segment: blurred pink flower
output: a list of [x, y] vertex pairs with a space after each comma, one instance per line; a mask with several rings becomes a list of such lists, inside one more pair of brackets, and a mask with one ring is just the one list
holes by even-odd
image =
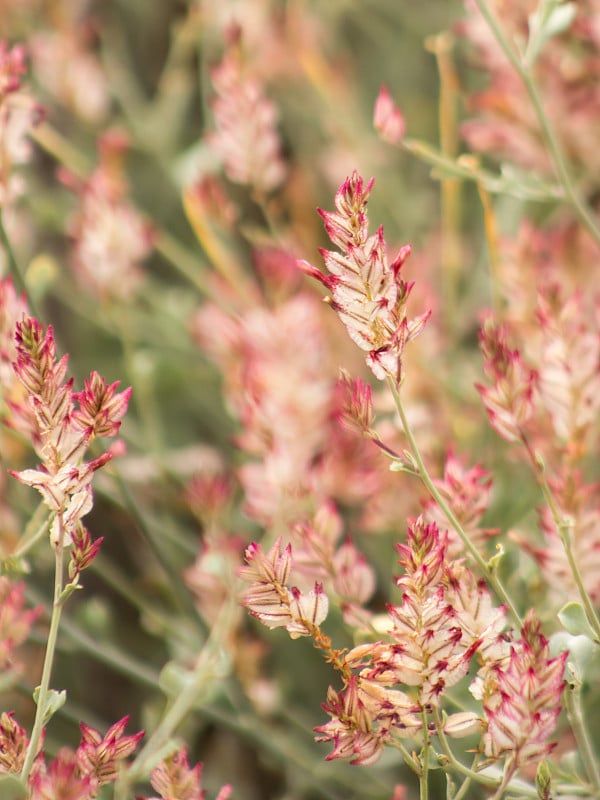
[[277, 129], [277, 113], [275, 105], [264, 94], [260, 80], [245, 70], [240, 53], [233, 47], [228, 50], [221, 63], [212, 72], [212, 83], [216, 93], [212, 104], [216, 131], [208, 137], [209, 144], [222, 160], [227, 177], [233, 182], [249, 186], [259, 192], [270, 192], [278, 188], [285, 178], [286, 168], [281, 156], [281, 146]]
[[490, 424], [503, 439], [514, 443], [522, 438], [525, 424], [530, 420], [534, 412], [533, 398], [538, 378], [538, 374], [525, 363], [518, 350], [511, 350], [507, 343], [507, 326], [495, 324], [490, 314], [484, 318], [479, 335], [480, 346], [484, 360], [484, 372], [492, 384], [488, 386], [480, 384], [476, 385], [488, 413]]
[[[146, 800], [205, 800], [206, 793], [201, 784], [202, 770], [202, 763], [198, 763], [193, 769], [189, 766], [187, 750], [185, 746], [158, 764], [151, 772], [150, 781], [153, 789], [159, 793], [160, 798], [149, 798]], [[221, 788], [215, 800], [228, 800], [231, 793], [231, 787], [227, 785]]]
[[375, 102], [374, 109], [373, 123], [376, 130], [383, 140], [391, 144], [398, 144], [402, 139], [404, 135], [406, 126], [404, 116], [393, 100], [386, 86], [381, 86], [379, 93]]
[[80, 774], [76, 754], [68, 748], [62, 747], [56, 756], [47, 767], [42, 757], [38, 758], [35, 763], [30, 777], [30, 800], [91, 800], [97, 796], [93, 780], [90, 776]]
[[111, 298], [123, 301], [133, 297], [144, 279], [140, 264], [152, 251], [153, 230], [127, 198], [128, 188], [123, 165], [123, 158], [128, 145], [127, 137], [118, 131], [109, 131], [102, 136], [98, 143], [100, 163], [88, 180], [82, 183], [62, 169], [62, 180], [77, 193], [79, 203], [69, 222], [69, 232], [73, 240], [72, 265], [76, 277], [83, 287], [101, 300]]

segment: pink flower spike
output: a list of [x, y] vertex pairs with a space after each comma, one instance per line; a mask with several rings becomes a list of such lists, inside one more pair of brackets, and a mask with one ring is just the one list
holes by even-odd
[[81, 742], [76, 752], [77, 762], [81, 774], [92, 779], [97, 787], [113, 782], [118, 777], [119, 763], [131, 755], [144, 735], [144, 730], [133, 735], [122, 736], [130, 717], [126, 716], [111, 726], [104, 737], [96, 730], [80, 721]]
[[24, 762], [29, 742], [26, 730], [19, 725], [14, 718], [14, 712], [7, 713], [3, 711], [0, 717], [0, 774], [11, 773], [20, 773], [23, 767]]
[[76, 425], [98, 437], [112, 437], [118, 433], [122, 419], [127, 411], [128, 403], [132, 393], [131, 387], [118, 394], [116, 390], [121, 382], [117, 381], [107, 386], [104, 379], [95, 370], [84, 382], [84, 390], [73, 394], [73, 398], [81, 407], [73, 413], [73, 419]]
[[88, 775], [81, 775], [76, 754], [68, 748], [61, 748], [48, 767], [41, 761], [36, 762], [30, 778], [31, 793], [29, 796], [30, 800], [91, 800], [97, 796], [93, 779]]
[[407, 316], [406, 305], [412, 286], [401, 277], [401, 270], [410, 252], [410, 246], [403, 247], [394, 261], [389, 263], [386, 243], [382, 226], [370, 237], [366, 205], [374, 180], [365, 183], [355, 171], [339, 188], [335, 198], [336, 213], [318, 210], [324, 221], [327, 234], [341, 252], [321, 250], [329, 275], [323, 275], [319, 270], [303, 262], [299, 265], [306, 273], [315, 277], [329, 289], [332, 295], [326, 299], [345, 325], [349, 335], [360, 348], [367, 352], [366, 362], [380, 381], [390, 376], [398, 386], [402, 379], [402, 357], [406, 344], [420, 334], [430, 314], [429, 310], [410, 321]]
[[390, 144], [398, 144], [404, 136], [405, 130], [405, 120], [403, 114], [394, 102], [386, 86], [381, 86], [378, 96], [375, 102], [374, 109], [373, 123], [376, 130], [384, 141]]
[[502, 438], [510, 442], [517, 441], [522, 438], [524, 425], [534, 414], [534, 394], [538, 381], [538, 374], [524, 362], [518, 350], [511, 350], [507, 345], [508, 332], [505, 325], [497, 325], [489, 314], [484, 319], [479, 333], [480, 347], [484, 360], [484, 371], [492, 386], [476, 385], [488, 413], [490, 424]]
[[204, 800], [205, 793], [201, 786], [202, 764], [198, 763], [194, 768], [190, 768], [186, 748], [184, 745], [180, 750], [161, 762], [152, 770], [150, 778], [152, 787], [158, 792], [163, 800], [168, 800], [175, 797], [179, 800]]
[[495, 758], [508, 754], [517, 766], [538, 761], [550, 753], [554, 746], [549, 740], [554, 731], [561, 708], [561, 697], [564, 686], [563, 672], [568, 651], [549, 659], [549, 641], [541, 634], [541, 625], [534, 612], [530, 611], [525, 618], [521, 639], [512, 646], [508, 663], [491, 670], [486, 677], [483, 690], [484, 704], [488, 725], [484, 740], [486, 755]]

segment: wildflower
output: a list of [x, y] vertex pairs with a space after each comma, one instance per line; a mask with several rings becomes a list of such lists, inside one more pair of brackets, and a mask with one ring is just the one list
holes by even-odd
[[232, 411], [241, 422], [242, 431], [236, 442], [252, 459], [240, 467], [239, 478], [246, 496], [245, 511], [254, 519], [266, 525], [275, 517], [287, 519], [292, 523], [305, 516], [312, 469], [325, 448], [331, 424], [331, 413], [334, 385], [323, 356], [327, 351], [318, 301], [304, 293], [283, 301], [274, 308], [258, 305], [250, 308], [236, 319], [210, 305], [205, 306], [196, 318], [196, 334], [203, 347], [207, 348], [224, 373], [226, 397]]
[[372, 765], [379, 759], [385, 745], [394, 733], [404, 739], [418, 735], [422, 724], [416, 713], [417, 709], [413, 701], [403, 692], [386, 688], [361, 676], [352, 675], [344, 692], [338, 693], [330, 686], [323, 709], [333, 718], [329, 722], [315, 728], [317, 742], [333, 742], [333, 749], [325, 760], [348, 758], [353, 765]]
[[244, 70], [239, 53], [232, 49], [228, 51], [220, 64], [211, 73], [212, 82], [216, 95], [212, 105], [216, 130], [209, 138], [209, 144], [222, 159], [227, 177], [235, 183], [249, 186], [259, 192], [268, 193], [279, 187], [284, 179], [286, 170], [281, 155], [281, 146], [276, 128], [277, 112], [273, 103], [265, 96], [260, 81]]
[[[198, 763], [195, 767], [190, 768], [188, 760], [187, 750], [185, 746], [161, 762], [151, 772], [150, 781], [153, 789], [160, 793], [160, 800], [205, 800], [206, 792], [201, 786], [202, 768], [202, 763]], [[232, 789], [229, 785], [225, 785], [219, 791], [216, 800], [228, 800]], [[159, 800], [159, 798], [148, 798], [148, 800]]]
[[107, 386], [104, 379], [97, 372], [93, 371], [88, 379], [84, 379], [84, 391], [73, 393], [72, 398], [80, 407], [73, 412], [73, 421], [75, 426], [79, 427], [93, 437], [112, 437], [117, 435], [122, 420], [125, 414], [132, 391], [131, 387], [120, 393], [115, 392], [121, 382], [117, 381]]
[[524, 425], [532, 417], [534, 409], [533, 396], [538, 378], [537, 373], [524, 362], [518, 350], [512, 350], [508, 347], [506, 326], [495, 324], [489, 315], [484, 319], [479, 336], [481, 349], [484, 359], [484, 370], [493, 385], [485, 386], [480, 384], [476, 386], [487, 410], [490, 423], [499, 435], [509, 442], [513, 442], [522, 438]]
[[600, 406], [600, 335], [597, 328], [597, 321], [586, 319], [582, 294], [578, 292], [566, 298], [557, 286], [552, 286], [539, 293], [537, 315], [542, 331], [542, 349], [539, 368], [539, 388], [540, 400], [550, 415], [556, 437], [574, 453], [583, 446], [586, 436], [597, 417]]
[[33, 71], [37, 80], [53, 98], [81, 119], [94, 125], [101, 124], [110, 108], [110, 94], [107, 77], [97, 56], [93, 51], [91, 37], [91, 26], [65, 20], [61, 14], [59, 26], [54, 25], [48, 30], [34, 32], [29, 41]]
[[20, 472], [11, 472], [18, 480], [37, 489], [48, 507], [56, 514], [51, 529], [51, 540], [55, 545], [60, 542], [67, 546], [72, 540], [71, 535], [82, 517], [90, 511], [93, 503], [91, 483], [94, 472], [106, 464], [114, 454], [110, 450], [86, 463], [83, 458], [94, 435], [108, 436], [117, 433], [129, 399], [130, 390], [115, 395], [116, 384], [106, 387], [104, 380], [93, 372], [82, 393], [72, 393], [72, 379], [66, 380], [67, 355], [56, 361], [56, 348], [51, 325], [44, 331], [38, 321], [33, 318], [24, 318], [16, 327], [17, 358], [13, 368], [27, 393], [27, 403], [34, 419], [32, 442], [42, 463], [39, 469], [27, 469]]
[[29, 743], [26, 730], [19, 725], [14, 718], [14, 712], [7, 713], [3, 711], [0, 717], [0, 774], [10, 773], [15, 774], [20, 773], [23, 767]]
[[327, 616], [328, 610], [328, 599], [321, 584], [315, 582], [313, 589], [303, 594], [295, 585], [290, 589], [287, 585], [293, 565], [291, 544], [283, 547], [280, 536], [266, 555], [260, 545], [252, 543], [246, 550], [246, 560], [249, 566], [239, 569], [239, 576], [252, 584], [243, 592], [241, 598], [242, 604], [247, 607], [252, 615], [269, 628], [286, 627], [291, 638], [312, 635]]
[[[488, 538], [496, 532], [494, 529], [481, 528], [479, 522], [489, 506], [492, 482], [491, 476], [481, 465], [477, 464], [467, 469], [456, 455], [450, 451], [447, 457], [444, 469], [444, 477], [434, 481], [442, 497], [446, 500], [468, 537], [476, 546], [480, 546]], [[449, 523], [435, 501], [427, 498], [423, 504], [427, 517], [441, 526], [445, 526]], [[464, 546], [454, 529], [449, 528], [449, 552], [451, 556], [457, 556], [463, 552]]]
[[374, 127], [383, 140], [391, 144], [398, 144], [404, 136], [405, 128], [405, 120], [400, 110], [394, 102], [386, 86], [381, 86], [374, 108], [373, 121]]
[[[388, 607], [389, 621], [387, 639], [358, 645], [342, 656], [345, 687], [341, 693], [330, 688], [325, 709], [332, 717], [330, 722], [316, 729], [321, 735], [317, 741], [332, 741], [335, 749], [328, 758], [352, 758], [352, 763], [374, 763], [379, 757], [383, 747], [395, 737], [418, 739], [423, 725], [423, 713], [440, 704], [444, 693], [467, 674], [473, 656], [478, 652], [483, 663], [495, 663], [506, 656], [506, 649], [500, 646], [501, 633], [505, 623], [504, 609], [493, 609], [487, 590], [462, 563], [447, 561], [447, 536], [434, 525], [420, 517], [410, 523], [406, 543], [397, 546], [405, 573], [396, 581], [402, 592], [402, 604]], [[448, 720], [449, 735], [464, 736], [481, 727], [478, 715], [470, 714]]]
[[99, 165], [87, 181], [81, 183], [63, 170], [62, 175], [64, 182], [79, 195], [78, 209], [70, 219], [69, 230], [73, 240], [72, 263], [76, 277], [84, 288], [100, 299], [113, 298], [124, 300], [132, 299], [143, 279], [140, 263], [150, 254], [153, 235], [150, 227], [127, 199], [128, 189], [123, 166], [123, 158], [127, 145], [127, 138], [115, 131], [110, 131], [101, 138], [98, 145], [99, 153]]
[[76, 754], [68, 748], [61, 748], [48, 767], [39, 758], [35, 763], [30, 779], [30, 800], [91, 800], [96, 797], [94, 782], [91, 777], [80, 773]]
[[342, 252], [321, 250], [329, 275], [325, 274], [305, 261], [298, 263], [304, 271], [324, 284], [331, 294], [327, 300], [345, 325], [350, 336], [361, 349], [367, 351], [367, 362], [378, 379], [389, 377], [399, 384], [402, 378], [402, 357], [405, 346], [421, 332], [430, 314], [427, 312], [411, 320], [406, 315], [406, 304], [413, 285], [401, 279], [401, 270], [411, 251], [410, 245], [402, 247], [393, 262], [389, 264], [382, 226], [374, 235], [369, 236], [366, 206], [374, 180], [365, 183], [355, 171], [339, 188], [335, 198], [336, 213], [318, 210], [324, 220], [326, 231], [333, 244]]
[[563, 674], [567, 651], [554, 658], [549, 658], [549, 642], [541, 632], [541, 625], [531, 610], [527, 615], [523, 626], [521, 639], [512, 645], [507, 662], [499, 665], [488, 673], [483, 688], [483, 702], [487, 720], [487, 729], [483, 740], [486, 755], [492, 758], [507, 756], [514, 768], [538, 761], [552, 750], [554, 745], [548, 741], [554, 731], [561, 708], [560, 702], [564, 683]]
[[373, 422], [372, 389], [368, 383], [364, 383], [360, 378], [352, 379], [347, 373], [342, 372], [339, 383], [345, 394], [344, 402], [339, 415], [342, 423], [348, 428], [368, 437], [372, 437], [373, 433], [371, 429]]
[[18, 295], [10, 278], [0, 279], [0, 387], [3, 399], [10, 398], [13, 391], [14, 385], [17, 381], [12, 364], [16, 360], [17, 352], [15, 338], [15, 330], [17, 322], [28, 313], [26, 299], [22, 296]]
[[68, 569], [70, 581], [76, 581], [80, 573], [89, 567], [99, 552], [104, 536], [93, 541], [87, 528], [79, 522], [71, 527], [71, 536], [72, 544], [70, 554], [70, 560]]
[[0, 576], [0, 671], [5, 671], [13, 665], [13, 655], [15, 648], [24, 642], [29, 634], [31, 626], [41, 611], [41, 607], [26, 610], [24, 594], [25, 588], [23, 583], [15, 583], [5, 576]]
[[130, 717], [126, 716], [111, 726], [103, 738], [98, 731], [80, 721], [81, 742], [76, 752], [76, 763], [81, 775], [90, 780], [95, 790], [100, 787], [116, 780], [121, 762], [132, 754], [144, 734], [144, 730], [132, 735], [122, 736]]

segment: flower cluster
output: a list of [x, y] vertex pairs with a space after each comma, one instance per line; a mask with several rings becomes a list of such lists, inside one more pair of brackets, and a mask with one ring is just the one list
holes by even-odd
[[[81, 723], [81, 742], [75, 751], [64, 746], [48, 764], [42, 750], [38, 753], [28, 783], [30, 800], [93, 800], [99, 796], [102, 787], [114, 782], [123, 763], [133, 753], [144, 734], [143, 730], [133, 735], [123, 736], [128, 720], [127, 716], [112, 725], [104, 736], [91, 727]], [[28, 744], [27, 732], [16, 721], [13, 714], [3, 713], [0, 718], [0, 775], [9, 774], [18, 775], [22, 771]]]
[[117, 393], [118, 382], [109, 385], [96, 373], [92, 373], [83, 390], [77, 393], [72, 391], [73, 379], [66, 380], [67, 355], [57, 361], [55, 343], [52, 328], [43, 329], [36, 319], [29, 317], [21, 320], [16, 327], [17, 355], [15, 371], [26, 392], [25, 404], [31, 415], [32, 427], [29, 432], [37, 454], [41, 461], [40, 468], [11, 473], [21, 482], [37, 489], [54, 516], [51, 532], [51, 540], [55, 546], [73, 545], [73, 577], [90, 563], [97, 550], [81, 523], [81, 518], [91, 510], [93, 502], [91, 483], [95, 471], [105, 465], [114, 454], [109, 450], [88, 462], [84, 461], [87, 449], [95, 438], [116, 435], [127, 408], [132, 389]]
[[230, 46], [221, 62], [211, 73], [213, 87], [216, 93], [212, 106], [216, 130], [208, 139], [210, 146], [222, 161], [226, 175], [232, 182], [247, 185], [259, 193], [268, 193], [278, 188], [285, 178], [286, 168], [281, 156], [281, 146], [277, 128], [277, 113], [275, 105], [265, 96], [260, 80], [244, 67], [240, 42]]
[[387, 640], [359, 645], [342, 657], [346, 686], [341, 693], [330, 688], [325, 709], [333, 719], [317, 729], [319, 741], [332, 741], [334, 749], [328, 758], [350, 758], [356, 765], [376, 762], [385, 746], [397, 738], [420, 739], [423, 733], [424, 717], [432, 712], [437, 725], [441, 725], [440, 705], [448, 690], [466, 676], [475, 655], [478, 661], [478, 673], [471, 685], [472, 694], [482, 700], [482, 712], [460, 712], [450, 715], [443, 724], [444, 732], [456, 738], [484, 730], [485, 754], [494, 760], [506, 756], [515, 767], [538, 760], [553, 747], [549, 743], [559, 713], [566, 653], [551, 659], [548, 654], [548, 644], [533, 616], [526, 618], [521, 639], [511, 645], [503, 608], [494, 608], [487, 590], [462, 563], [447, 559], [447, 538], [435, 525], [419, 518], [409, 527], [407, 543], [397, 545], [405, 572], [396, 582], [402, 591], [402, 604], [389, 607], [389, 632]]
[[246, 550], [246, 559], [248, 566], [240, 569], [239, 574], [241, 578], [251, 584], [241, 595], [241, 601], [249, 610], [251, 614], [269, 628], [285, 627], [292, 638], [315, 635], [320, 625], [327, 617], [329, 602], [321, 583], [315, 582], [313, 589], [305, 593], [301, 592], [296, 586], [288, 587], [293, 564], [291, 544], [283, 547], [279, 538], [266, 555], [259, 544], [252, 543]]
[[374, 180], [365, 183], [355, 171], [338, 189], [335, 199], [337, 213], [320, 210], [328, 236], [341, 252], [321, 250], [329, 274], [325, 274], [304, 260], [300, 262], [301, 268], [309, 275], [319, 280], [331, 293], [328, 302], [339, 315], [350, 336], [362, 350], [367, 351], [367, 362], [378, 379], [390, 377], [398, 386], [402, 379], [402, 357], [406, 344], [421, 333], [430, 313], [426, 312], [412, 319], [407, 317], [406, 306], [413, 284], [406, 282], [401, 276], [401, 270], [411, 251], [410, 245], [403, 246], [393, 261], [389, 263], [383, 227], [370, 237], [367, 204]]
[[[202, 770], [202, 764], [198, 763], [195, 767], [190, 769], [186, 747], [182, 747], [171, 756], [160, 763], [152, 772], [150, 778], [153, 789], [159, 793], [159, 797], [147, 798], [147, 800], [205, 800], [206, 793], [201, 784]], [[230, 785], [224, 785], [217, 794], [216, 800], [228, 800], [232, 791]]]
[[103, 135], [99, 142], [99, 164], [86, 182], [80, 182], [63, 169], [62, 178], [78, 194], [79, 204], [70, 221], [69, 231], [73, 241], [72, 266], [77, 279], [85, 289], [101, 300], [114, 299], [129, 300], [134, 296], [144, 278], [139, 264], [150, 254], [153, 237], [151, 229], [128, 199], [128, 188], [124, 172], [123, 160], [127, 145], [127, 137], [116, 131]]

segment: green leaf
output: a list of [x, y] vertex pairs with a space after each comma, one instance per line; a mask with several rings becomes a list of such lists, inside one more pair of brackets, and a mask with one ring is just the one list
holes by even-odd
[[595, 634], [587, 619], [584, 608], [581, 603], [573, 601], [566, 604], [558, 613], [558, 617], [561, 623], [567, 632], [575, 636], [582, 635], [595, 642]]
[[[43, 722], [44, 727], [52, 717], [64, 704], [66, 702], [67, 694], [65, 690], [58, 691], [54, 690], [49, 690], [43, 710]], [[37, 706], [39, 699], [40, 688], [38, 685], [33, 693], [33, 698]]]
[[495, 574], [499, 566], [501, 560], [505, 554], [505, 550], [501, 543], [498, 543], [496, 546], [497, 553], [488, 560], [487, 565], [490, 574]]
[[15, 775], [5, 774], [0, 776], [0, 797], [4, 800], [24, 800], [27, 798], [28, 792], [27, 788], [20, 778]]

